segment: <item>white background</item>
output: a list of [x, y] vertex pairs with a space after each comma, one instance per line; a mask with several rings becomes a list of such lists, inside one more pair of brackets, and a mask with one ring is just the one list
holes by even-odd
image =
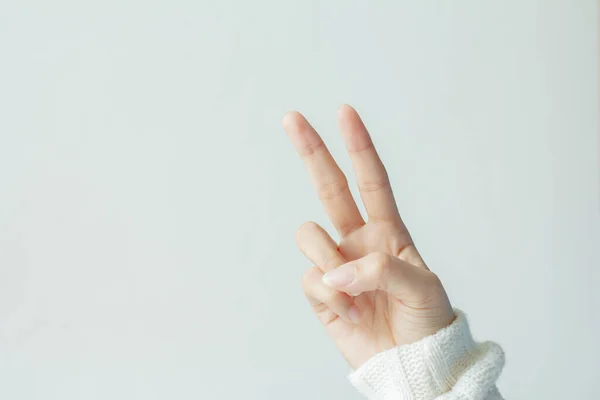
[[507, 364], [498, 386], [508, 399], [600, 399], [600, 290], [599, 135], [597, 5], [593, 0], [433, 1], [356, 2], [338, 1], [49, 1], [0, 1], [0, 399], [38, 399], [360, 399], [344, 378], [348, 370], [305, 303], [298, 280], [308, 264], [296, 249], [293, 237], [296, 227], [309, 218], [331, 228], [279, 123], [285, 111], [298, 108], [315, 124], [344, 169], [351, 170], [335, 125], [336, 107], [351, 102], [364, 117], [390, 173], [402, 214], [428, 264], [441, 276], [455, 305], [469, 313], [476, 338], [501, 342], [507, 354]]

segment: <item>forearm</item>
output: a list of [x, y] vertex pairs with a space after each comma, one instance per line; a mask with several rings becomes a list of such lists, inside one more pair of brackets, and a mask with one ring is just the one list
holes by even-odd
[[413, 344], [402, 346], [377, 354], [349, 376], [350, 380], [359, 391], [372, 400], [389, 400], [396, 399], [427, 400], [436, 399], [441, 400], [462, 399], [501, 400], [502, 398], [495, 385], [504, 364], [504, 353], [498, 345], [492, 342], [478, 343], [473, 340], [465, 315], [458, 310], [455, 321], [449, 326]]

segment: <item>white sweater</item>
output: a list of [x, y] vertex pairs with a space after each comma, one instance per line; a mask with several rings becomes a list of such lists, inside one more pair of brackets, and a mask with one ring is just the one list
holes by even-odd
[[370, 400], [502, 400], [502, 398], [495, 385], [504, 364], [504, 354], [500, 346], [492, 342], [476, 343], [471, 336], [466, 317], [461, 311], [455, 310], [456, 318], [452, 324], [432, 335], [412, 344], [402, 346], [377, 354], [349, 376], [351, 383]]

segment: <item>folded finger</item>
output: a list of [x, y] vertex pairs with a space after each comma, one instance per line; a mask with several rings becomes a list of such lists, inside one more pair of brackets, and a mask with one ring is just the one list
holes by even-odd
[[296, 231], [296, 240], [299, 247], [302, 252], [312, 263], [320, 268], [324, 273], [345, 263], [346, 261], [339, 251], [337, 244], [323, 228], [314, 222], [306, 222]]
[[325, 324], [331, 323], [336, 316], [347, 322], [355, 324], [360, 322], [361, 312], [352, 299], [348, 294], [327, 286], [322, 282], [323, 273], [319, 268], [313, 267], [304, 274], [302, 281], [302, 286], [306, 296], [320, 320]]

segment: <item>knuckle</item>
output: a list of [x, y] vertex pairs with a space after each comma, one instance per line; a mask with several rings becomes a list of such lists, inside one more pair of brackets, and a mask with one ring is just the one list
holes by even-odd
[[324, 294], [323, 299], [324, 303], [331, 305], [339, 302], [341, 298], [341, 293], [338, 292], [333, 290], [329, 290], [328, 292]]
[[390, 190], [391, 188], [389, 180], [382, 180], [380, 181], [366, 181], [358, 183], [359, 190], [364, 193], [368, 193], [380, 191], [385, 190]]
[[339, 258], [340, 254], [337, 251], [337, 249], [330, 249], [323, 262], [322, 266], [326, 272], [327, 271], [333, 269], [339, 266], [340, 262], [339, 263]]
[[310, 143], [306, 143], [302, 149], [300, 151], [300, 155], [304, 158], [308, 158], [314, 156], [324, 148], [324, 142], [321, 140], [320, 140]]
[[369, 254], [365, 257], [363, 262], [357, 263], [355, 268], [357, 276], [357, 279], [380, 280], [385, 273], [385, 268], [387, 268], [388, 260], [389, 256], [385, 253], [379, 252], [374, 252]]
[[313, 267], [304, 272], [301, 279], [301, 284], [304, 291], [307, 292], [311, 291], [316, 279], [315, 279], [317, 274], [318, 274], [317, 268]]
[[326, 304], [322, 303], [318, 303], [313, 305], [312, 304], [312, 308], [315, 313], [319, 314], [329, 310], [329, 308]]
[[385, 253], [381, 252], [376, 252], [370, 254], [372, 264], [376, 269], [380, 271], [387, 267], [389, 263], [389, 255]]
[[338, 197], [343, 194], [349, 191], [347, 180], [344, 178], [339, 178], [335, 180], [321, 185], [318, 189], [318, 194], [321, 199], [328, 200]]
[[[381, 283], [381, 282], [385, 281], [390, 274], [390, 270], [389, 269], [391, 264], [390, 262], [391, 256], [386, 253], [380, 252], [370, 253], [370, 262], [367, 263], [369, 270], [364, 272], [364, 275], [369, 277], [373, 280]], [[360, 274], [360, 270], [358, 273]]]

